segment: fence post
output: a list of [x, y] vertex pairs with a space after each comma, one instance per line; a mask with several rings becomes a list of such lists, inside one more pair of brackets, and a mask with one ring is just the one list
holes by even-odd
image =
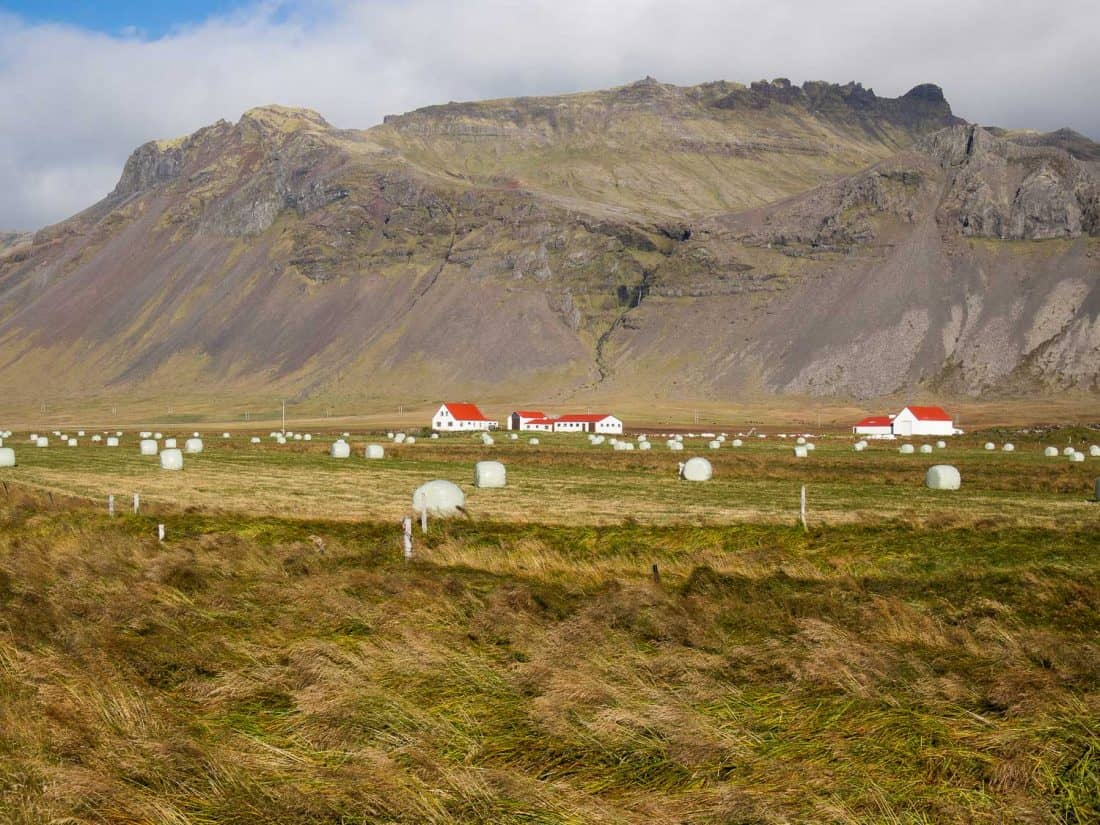
[[405, 560], [408, 561], [412, 559], [412, 519], [409, 517], [405, 517], [402, 522], [404, 555]]
[[800, 519], [804, 530], [808, 531], [806, 516], [806, 485], [801, 485], [800, 506]]

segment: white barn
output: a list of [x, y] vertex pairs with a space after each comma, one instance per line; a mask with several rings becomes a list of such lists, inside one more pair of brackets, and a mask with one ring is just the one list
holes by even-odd
[[543, 411], [526, 410], [513, 411], [508, 418], [508, 430], [523, 430], [528, 429], [525, 425], [533, 421], [546, 419], [547, 417]]
[[942, 435], [955, 435], [955, 430], [952, 418], [941, 407], [931, 406], [907, 406], [892, 419], [892, 431], [895, 436]]
[[474, 431], [496, 429], [497, 422], [486, 418], [475, 404], [448, 402], [443, 404], [432, 418], [432, 430], [439, 432], [451, 432]]
[[614, 416], [606, 414], [577, 414], [562, 416], [555, 420], [554, 431], [595, 433], [599, 434], [616, 435], [623, 434], [623, 421]]
[[892, 424], [893, 420], [893, 416], [869, 416], [856, 423], [853, 429], [853, 434], [876, 438], [893, 438], [893, 433]]

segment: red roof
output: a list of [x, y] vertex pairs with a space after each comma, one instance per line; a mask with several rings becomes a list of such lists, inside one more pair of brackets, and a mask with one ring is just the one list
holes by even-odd
[[555, 419], [549, 418], [539, 418], [527, 421], [526, 423], [529, 425], [552, 425], [555, 423]]
[[458, 403], [448, 402], [444, 404], [446, 408], [456, 420], [469, 421], [488, 421], [491, 419], [486, 418], [475, 404], [469, 403]]
[[860, 427], [869, 427], [873, 426], [880, 427], [890, 427], [892, 423], [892, 419], [888, 416], [869, 416], [858, 422], [855, 426]]
[[513, 413], [523, 418], [535, 418], [542, 419], [546, 418], [546, 414], [541, 411], [528, 411], [520, 410]]
[[936, 406], [909, 406], [908, 408], [918, 420], [927, 421], [952, 421], [951, 417], [941, 408]]
[[572, 414], [559, 417], [558, 421], [569, 422], [586, 422], [595, 423], [603, 420], [611, 416], [605, 414]]

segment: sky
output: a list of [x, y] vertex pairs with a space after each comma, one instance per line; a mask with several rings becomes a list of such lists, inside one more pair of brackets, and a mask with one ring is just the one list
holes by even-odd
[[591, 90], [628, 83], [646, 76], [683, 85], [721, 79], [745, 83], [764, 78], [861, 82], [881, 96], [898, 96], [921, 82], [939, 83], [957, 115], [982, 124], [1049, 130], [1067, 126], [1100, 140], [1100, 4], [1093, 0], [1007, 3], [1003, 0], [836, 0], [826, 3], [803, 0], [322, 0], [143, 0], [0, 0], [0, 229], [31, 230], [62, 219], [98, 201], [112, 189], [131, 150], [148, 140], [188, 134], [221, 118], [234, 121], [250, 107], [274, 103], [314, 108], [339, 128], [368, 128], [386, 115], [446, 101]]

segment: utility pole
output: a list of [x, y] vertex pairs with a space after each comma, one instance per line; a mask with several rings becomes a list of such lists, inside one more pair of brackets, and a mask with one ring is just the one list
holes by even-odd
[[285, 413], [286, 411], [285, 406], [285, 400], [282, 400], [281, 404], [282, 412], [282, 432], [285, 433], [286, 431], [285, 422], [286, 424], [286, 418]]

